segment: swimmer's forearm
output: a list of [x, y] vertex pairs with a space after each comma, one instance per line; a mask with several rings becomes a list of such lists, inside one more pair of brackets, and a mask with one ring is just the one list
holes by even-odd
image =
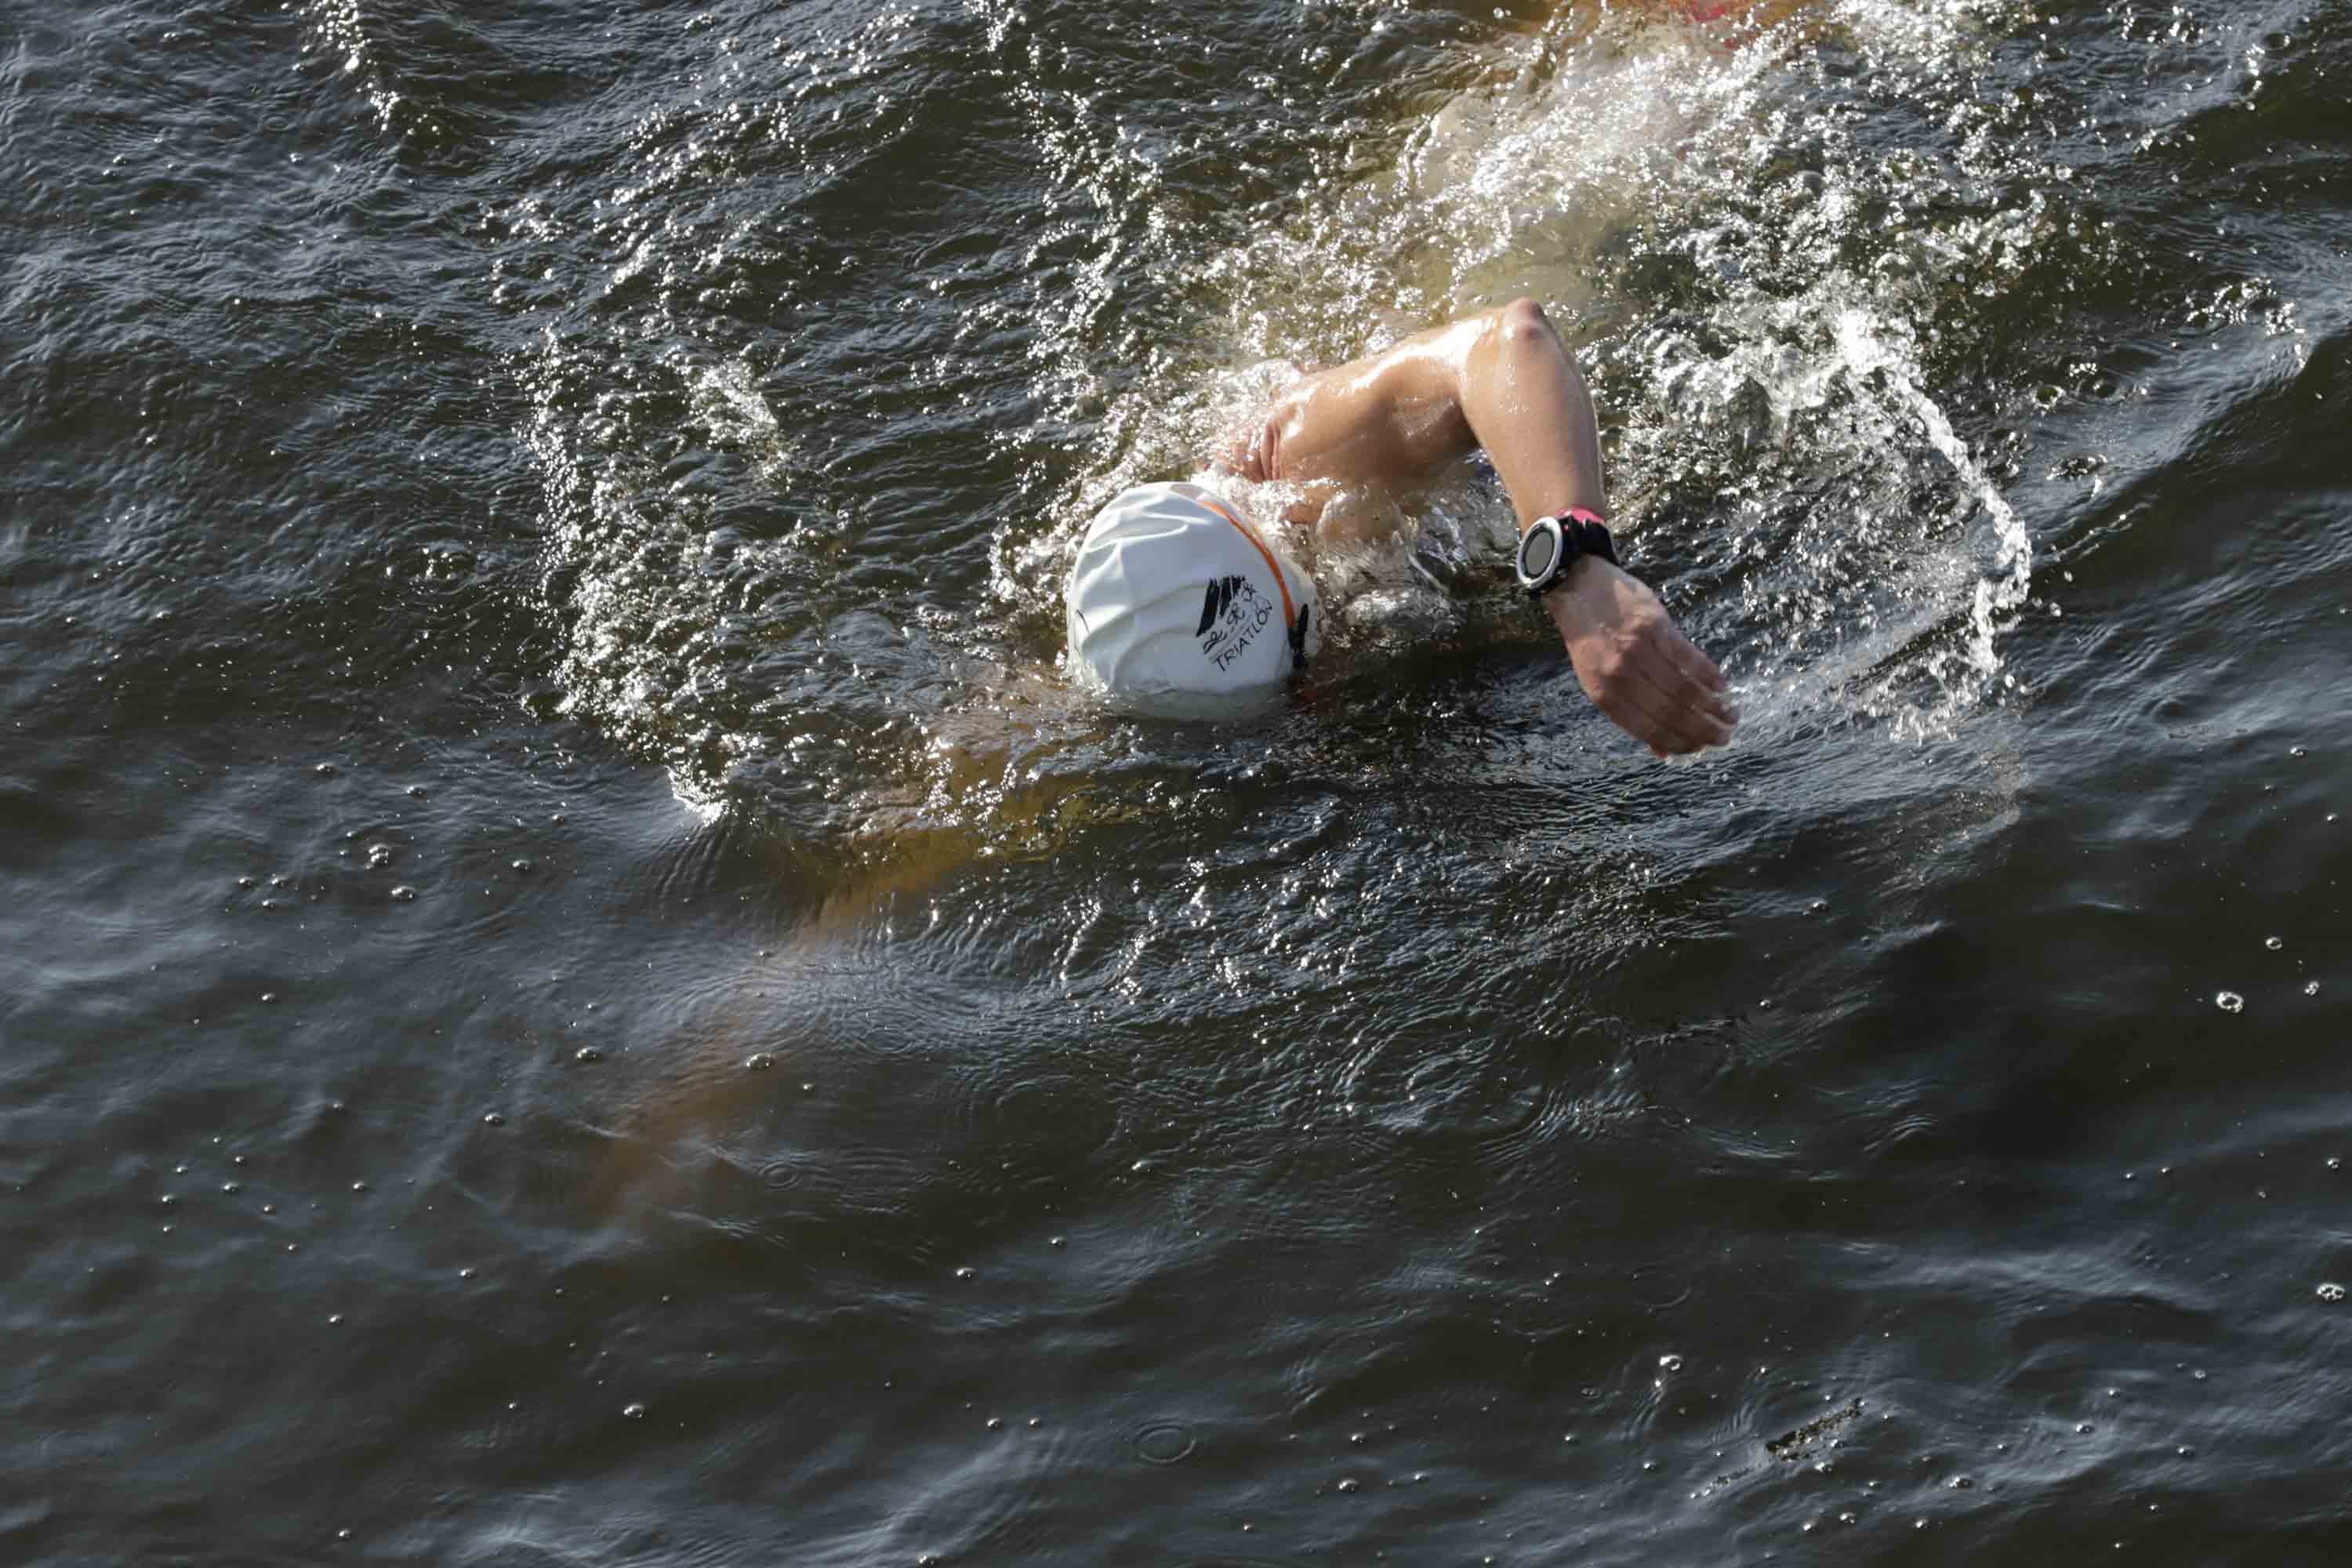
[[1591, 395], [1564, 342], [1532, 300], [1522, 300], [1478, 320], [1484, 329], [1468, 346], [1459, 373], [1459, 398], [1465, 420], [1501, 477], [1523, 531], [1538, 518], [1580, 508], [1606, 518], [1607, 505], [1596, 419]]

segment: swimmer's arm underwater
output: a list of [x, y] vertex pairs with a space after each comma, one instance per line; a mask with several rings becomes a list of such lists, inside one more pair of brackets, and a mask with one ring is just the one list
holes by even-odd
[[[1523, 531], [1537, 519], [1578, 508], [1607, 516], [1597, 425], [1590, 395], [1565, 344], [1533, 300], [1520, 300], [1502, 309], [1416, 335], [1381, 353], [1308, 376], [1281, 395], [1236, 467], [1252, 481], [1284, 480], [1307, 484], [1412, 486], [1482, 446], [1503, 480]], [[1685, 637], [1651, 589], [1612, 563], [1589, 554], [1574, 563], [1565, 584], [1543, 595], [1583, 689], [1606, 716], [1661, 757], [1727, 743], [1737, 719], [1717, 665]]]

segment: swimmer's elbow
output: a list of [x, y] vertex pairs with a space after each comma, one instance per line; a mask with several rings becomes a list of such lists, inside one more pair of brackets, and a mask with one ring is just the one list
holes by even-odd
[[1496, 321], [1504, 342], [1517, 347], [1557, 338], [1557, 334], [1539, 303], [1531, 298], [1522, 297], [1513, 300], [1496, 312]]

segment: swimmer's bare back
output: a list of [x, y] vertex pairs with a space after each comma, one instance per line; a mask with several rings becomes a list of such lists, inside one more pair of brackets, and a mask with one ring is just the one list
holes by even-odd
[[[1279, 395], [1263, 422], [1216, 460], [1253, 482], [1283, 481], [1302, 487], [1308, 500], [1294, 520], [1307, 522], [1339, 487], [1418, 488], [1481, 447], [1504, 481], [1522, 531], [1538, 519], [1576, 509], [1608, 516], [1596, 422], [1589, 392], [1564, 342], [1532, 300], [1520, 301], [1415, 335], [1380, 353], [1306, 375]], [[1737, 720], [1717, 666], [1685, 638], [1650, 588], [1611, 563], [1588, 554], [1543, 601], [1586, 693], [1605, 715], [1662, 758], [1727, 743]]]

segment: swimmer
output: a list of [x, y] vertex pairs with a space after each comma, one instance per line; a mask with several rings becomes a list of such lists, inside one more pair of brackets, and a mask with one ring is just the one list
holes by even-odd
[[[1525, 300], [1414, 336], [1369, 358], [1300, 377], [1204, 466], [1203, 481], [1139, 485], [1093, 519], [1067, 584], [1070, 667], [1076, 679], [1123, 707], [1215, 707], [1280, 689], [1315, 653], [1321, 614], [1314, 584], [1286, 552], [1282, 529], [1263, 527], [1242, 505], [1263, 484], [1300, 498], [1277, 521], [1328, 544], [1360, 540], [1362, 510], [1332, 504], [1343, 489], [1406, 493], [1444, 478], [1462, 458], [1482, 447], [1506, 486], [1519, 521], [1518, 576], [1556, 627], [1585, 691], [1607, 716], [1662, 758], [1726, 743], [1737, 721], [1716, 665], [1684, 637], [1653, 591], [1615, 561], [1591, 399], [1565, 344], [1535, 303]], [[688, 1170], [723, 1162], [730, 1131], [772, 1104], [774, 1079], [746, 1065], [790, 1058], [796, 1035], [771, 1001], [780, 966], [835, 962], [822, 956], [897, 900], [924, 897], [989, 856], [1011, 860], [1056, 852], [1072, 819], [1087, 814], [1089, 784], [1058, 778], [1003, 792], [984, 812], [874, 809], [861, 862], [778, 940], [779, 955], [747, 976], [668, 1054], [676, 1068], [617, 1112], [597, 1202], [615, 1213], [664, 1202]], [[1003, 709], [991, 708], [995, 740], [943, 748], [928, 785], [955, 793], [961, 773], [982, 795], [997, 792], [1004, 775]]]
[[1518, 519], [1518, 581], [1555, 626], [1582, 689], [1603, 714], [1660, 758], [1726, 744], [1737, 721], [1719, 668], [1682, 634], [1654, 592], [1622, 565], [1608, 525], [1597, 426], [1590, 395], [1565, 343], [1534, 301], [1524, 300], [1413, 336], [1380, 353], [1301, 378], [1279, 394], [1261, 423], [1210, 458], [1202, 482], [1158, 483], [1129, 489], [1092, 520], [1068, 580], [1066, 603], [1070, 666], [1077, 680], [1119, 705], [1150, 710], [1265, 691], [1306, 668], [1321, 638], [1316, 586], [1284, 550], [1282, 537], [1234, 503], [1244, 486], [1282, 481], [1306, 494], [1282, 519], [1329, 542], [1349, 536], [1330, 502], [1341, 489], [1418, 489], [1481, 447], [1501, 479]]

